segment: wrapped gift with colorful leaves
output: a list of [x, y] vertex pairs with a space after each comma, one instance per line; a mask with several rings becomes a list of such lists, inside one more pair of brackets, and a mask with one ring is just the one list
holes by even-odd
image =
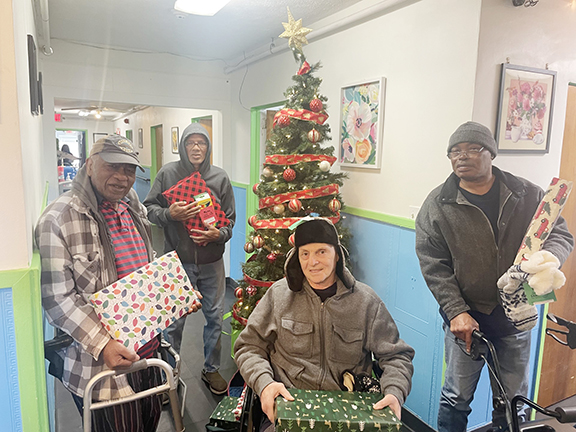
[[113, 339], [117, 340], [127, 347], [136, 351], [152, 339], [175, 321], [189, 312], [198, 299], [176, 252], [169, 252], [89, 297], [90, 301], [94, 307], [102, 323]]
[[381, 432], [398, 431], [402, 424], [389, 407], [381, 410], [375, 410], [372, 405], [382, 399], [383, 394], [354, 392], [289, 389], [290, 394], [294, 397], [295, 401], [288, 401], [280, 396], [276, 400], [276, 432], [303, 432], [307, 431], [322, 432]]
[[[162, 194], [170, 205], [176, 202], [182, 201], [188, 203], [196, 201], [196, 196], [202, 194], [208, 194], [211, 200], [211, 207], [213, 206], [215, 222], [216, 227], [224, 227], [229, 225], [230, 223], [220, 205], [215, 198], [211, 191], [206, 185], [199, 172], [194, 173], [178, 182], [178, 183], [162, 193]], [[192, 235], [198, 235], [192, 233], [192, 229], [205, 231], [207, 229], [199, 214], [183, 222], [185, 226]]]

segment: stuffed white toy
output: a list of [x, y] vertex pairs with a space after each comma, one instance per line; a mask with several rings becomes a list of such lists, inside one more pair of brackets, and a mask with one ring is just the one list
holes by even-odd
[[559, 270], [560, 262], [553, 254], [545, 250], [541, 250], [525, 257], [520, 264], [511, 266], [508, 271], [501, 276], [497, 283], [501, 296], [503, 307], [508, 318], [518, 330], [528, 330], [534, 327], [538, 318], [536, 307], [528, 303], [522, 284], [526, 282], [533, 288], [536, 294], [543, 295], [563, 286], [566, 280], [564, 274]]

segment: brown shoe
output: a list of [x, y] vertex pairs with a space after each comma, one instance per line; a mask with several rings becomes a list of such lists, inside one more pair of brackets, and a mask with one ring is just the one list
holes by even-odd
[[219, 371], [211, 372], [202, 371], [202, 379], [208, 386], [211, 392], [217, 395], [224, 395], [227, 391], [227, 383], [218, 372]]

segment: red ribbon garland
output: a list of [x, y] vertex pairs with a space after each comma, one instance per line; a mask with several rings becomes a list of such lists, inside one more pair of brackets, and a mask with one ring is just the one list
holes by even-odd
[[232, 312], [233, 318], [241, 324], [241, 325], [246, 326], [247, 324], [247, 319], [240, 316], [238, 312], [238, 307], [236, 303], [235, 303], [232, 308]]
[[297, 73], [299, 75], [303, 75], [308, 73], [311, 69], [311, 68], [308, 62], [306, 61], [305, 60], [301, 67]]
[[280, 117], [284, 115], [293, 118], [307, 121], [311, 121], [315, 123], [320, 125], [324, 124], [328, 117], [328, 116], [325, 112], [317, 113], [304, 109], [299, 110], [289, 109], [286, 108], [279, 111], [275, 114], [273, 122], [273, 126], [276, 126]]
[[[291, 218], [282, 218], [268, 219], [256, 220], [252, 226], [255, 229], [288, 229], [295, 223], [302, 219], [301, 217], [295, 217]], [[335, 225], [340, 219], [340, 214], [338, 211], [335, 216], [325, 218], [329, 219]]]
[[244, 280], [250, 285], [267, 288], [271, 286], [271, 285], [275, 283], [275, 281], [263, 281], [251, 278], [247, 275], [244, 272]]
[[265, 160], [265, 164], [276, 165], [292, 165], [296, 164], [300, 162], [307, 162], [328, 161], [331, 165], [335, 162], [337, 158], [333, 156], [306, 154], [301, 155], [272, 155], [266, 156]]
[[331, 184], [329, 185], [301, 191], [292, 192], [266, 197], [259, 200], [259, 209], [263, 209], [295, 199], [310, 199], [324, 196], [333, 195], [338, 193], [339, 187], [337, 184]]

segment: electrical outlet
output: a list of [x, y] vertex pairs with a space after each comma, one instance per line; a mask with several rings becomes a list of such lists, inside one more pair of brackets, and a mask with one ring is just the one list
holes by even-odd
[[415, 220], [420, 208], [419, 206], [409, 206], [409, 211], [410, 219]]

